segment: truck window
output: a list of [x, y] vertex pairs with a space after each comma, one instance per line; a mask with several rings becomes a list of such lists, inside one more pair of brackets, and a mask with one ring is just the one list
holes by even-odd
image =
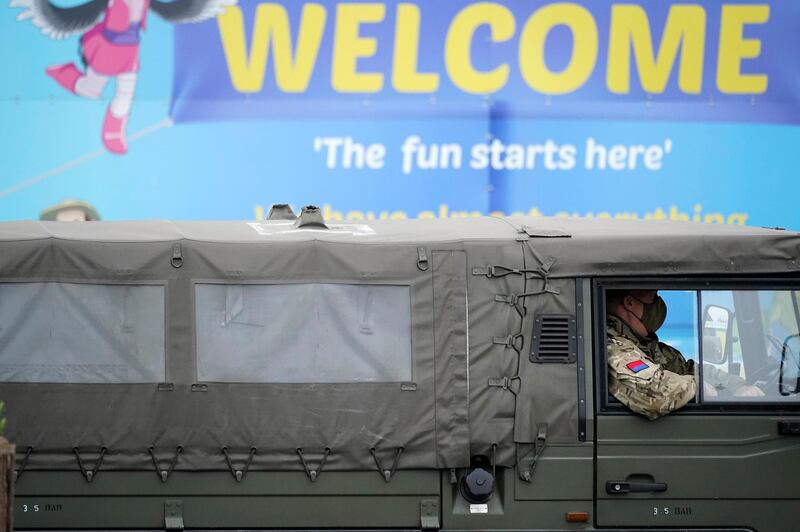
[[156, 383], [165, 381], [165, 299], [163, 286], [149, 285], [107, 285], [47, 282], [0, 283], [0, 382], [96, 384], [101, 383]]
[[800, 402], [800, 395], [797, 391], [800, 345], [800, 315], [798, 311], [796, 290], [709, 290], [700, 292], [703, 314], [703, 352], [705, 389], [712, 386], [718, 393], [705, 394], [704, 403], [724, 402]]
[[406, 382], [412, 380], [411, 305], [409, 286], [307, 283], [303, 284], [201, 284], [195, 286], [198, 380], [206, 382], [298, 383]]
[[679, 350], [687, 360], [699, 360], [699, 341], [697, 311], [697, 292], [690, 290], [659, 290], [659, 294], [665, 301], [668, 311], [666, 320], [657, 333], [660, 340]]
[[[800, 303], [797, 290], [687, 290], [658, 288], [658, 295], [666, 302], [667, 312], [666, 319], [657, 332], [646, 337], [637, 336], [630, 327], [625, 327], [625, 334], [631, 337], [652, 363], [664, 364], [660, 357], [677, 350], [685, 361], [694, 361], [694, 368], [682, 363], [671, 363], [675, 372], [684, 375], [693, 372], [698, 382], [698, 395], [691, 405], [720, 404], [800, 403]], [[607, 398], [608, 404], [619, 403], [609, 394]], [[617, 319], [615, 327], [621, 327]], [[649, 290], [638, 288], [645, 293]]]

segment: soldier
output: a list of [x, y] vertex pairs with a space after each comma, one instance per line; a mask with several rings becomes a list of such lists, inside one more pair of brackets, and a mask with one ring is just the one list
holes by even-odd
[[[658, 340], [656, 333], [666, 319], [667, 305], [655, 290], [612, 290], [607, 293], [607, 355], [609, 370], [609, 392], [630, 409], [652, 420], [683, 407], [695, 397], [697, 389], [694, 360], [687, 361], [678, 350]], [[760, 396], [764, 394], [756, 387], [747, 385], [741, 378], [708, 366], [704, 372], [704, 393], [706, 397], [716, 397], [722, 391], [734, 390], [732, 396]]]

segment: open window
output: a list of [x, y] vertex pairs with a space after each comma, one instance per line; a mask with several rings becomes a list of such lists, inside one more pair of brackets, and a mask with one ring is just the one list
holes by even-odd
[[[714, 287], [712, 283], [703, 283], [710, 288], [701, 289], [687, 286], [662, 287], [656, 284], [648, 285], [636, 283], [634, 290], [656, 289], [667, 305], [667, 318], [656, 333], [647, 337], [639, 337], [639, 341], [647, 353], [647, 346], [660, 342], [677, 349], [687, 361], [693, 361], [693, 372], [698, 382], [698, 395], [692, 403], [696, 405], [721, 405], [800, 404], [800, 295], [797, 289], [764, 287]], [[617, 287], [608, 287], [602, 291], [605, 311], [611, 313], [605, 294]], [[615, 399], [606, 393], [605, 404], [616, 404]]]

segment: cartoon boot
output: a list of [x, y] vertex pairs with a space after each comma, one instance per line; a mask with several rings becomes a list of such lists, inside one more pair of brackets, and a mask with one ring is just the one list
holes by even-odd
[[125, 129], [128, 116], [117, 117], [113, 113], [110, 106], [107, 110], [103, 124], [102, 133], [102, 141], [107, 150], [116, 154], [125, 154], [127, 151], [127, 144], [125, 136]]
[[83, 74], [75, 65], [74, 63], [68, 63], [66, 64], [52, 66], [46, 69], [46, 74], [55, 80], [62, 87], [74, 94], [76, 93], [75, 87], [78, 80]]

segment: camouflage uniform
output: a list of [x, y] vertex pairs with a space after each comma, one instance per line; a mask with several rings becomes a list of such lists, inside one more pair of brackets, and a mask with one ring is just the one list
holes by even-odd
[[678, 350], [653, 338], [642, 338], [631, 330], [629, 326], [614, 316], [609, 316], [607, 323], [607, 355], [609, 370], [609, 390], [611, 394], [630, 409], [651, 419], [655, 419], [682, 407], [695, 397], [697, 389], [694, 373], [694, 362], [685, 360]]

